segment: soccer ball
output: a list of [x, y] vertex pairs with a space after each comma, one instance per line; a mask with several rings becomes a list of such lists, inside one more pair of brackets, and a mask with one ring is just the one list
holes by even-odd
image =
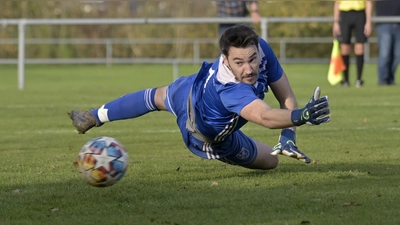
[[80, 173], [84, 181], [93, 186], [100, 187], [107, 187], [113, 185], [123, 177], [126, 171], [128, 164], [128, 155], [122, 144], [116, 139], [109, 137], [97, 137], [87, 142], [81, 149], [79, 153], [77, 162]]

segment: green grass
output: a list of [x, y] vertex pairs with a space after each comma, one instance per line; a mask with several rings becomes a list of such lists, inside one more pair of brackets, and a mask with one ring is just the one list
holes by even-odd
[[[0, 66], [0, 160], [0, 224], [213, 224], [380, 224], [400, 224], [399, 185], [400, 154], [399, 141], [400, 89], [396, 86], [379, 88], [376, 84], [376, 66], [367, 64], [364, 69], [365, 87], [358, 89], [354, 88], [355, 71], [351, 72], [353, 84], [350, 88], [332, 87], [326, 81], [327, 65], [301, 64], [284, 65], [300, 105], [304, 105], [317, 85], [321, 86], [322, 94], [329, 96], [332, 114], [331, 122], [320, 126], [303, 126], [298, 128], [297, 136], [299, 148], [314, 160], [314, 164], [306, 165], [293, 159], [281, 156], [279, 168], [271, 171], [256, 171], [199, 158], [191, 154], [184, 146], [173, 116], [166, 112], [150, 113], [138, 119], [114, 122], [80, 135], [74, 130], [66, 113], [72, 109], [88, 109], [99, 106], [126, 93], [149, 87], [165, 85], [172, 81], [172, 67], [168, 65], [115, 65], [111, 67], [99, 66], [27, 66], [25, 90], [18, 90], [16, 66]], [[73, 164], [82, 145], [91, 138], [104, 135], [114, 137], [122, 142], [128, 150], [130, 163], [126, 176], [114, 186], [106, 188], [95, 188], [84, 183]], [[269, 130], [253, 124], [247, 124], [243, 130], [250, 136], [271, 145], [276, 144], [280, 130]], [[179, 74], [191, 74], [199, 70], [197, 65], [181, 65]], [[271, 106], [278, 107], [271, 93], [267, 94], [266, 100]]]

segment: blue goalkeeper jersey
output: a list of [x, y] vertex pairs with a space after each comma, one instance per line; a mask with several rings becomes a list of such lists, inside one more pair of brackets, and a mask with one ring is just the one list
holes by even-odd
[[274, 53], [269, 45], [265, 40], [260, 38], [259, 43], [260, 62], [258, 80], [254, 85], [247, 84], [236, 81], [234, 76], [223, 63], [222, 56], [211, 64], [204, 63], [195, 80], [192, 87], [192, 104], [195, 115], [195, 123], [201, 134], [214, 141], [218, 142], [222, 141], [233, 132], [239, 129], [248, 122], [240, 116], [241, 110], [248, 104], [257, 99], [264, 99], [264, 93], [268, 92], [268, 85], [280, 79], [283, 73], [283, 70]]

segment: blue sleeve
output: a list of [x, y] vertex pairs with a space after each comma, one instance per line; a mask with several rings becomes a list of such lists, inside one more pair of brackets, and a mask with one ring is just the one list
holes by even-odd
[[254, 87], [248, 84], [243, 83], [240, 83], [236, 84], [227, 84], [223, 91], [221, 91], [220, 96], [222, 102], [224, 106], [228, 111], [236, 113], [240, 115], [241, 110], [247, 105], [253, 101], [257, 99], [259, 99], [255, 94], [255, 92]]
[[262, 57], [260, 67], [260, 71], [266, 74], [268, 78], [267, 83], [271, 83], [275, 82], [281, 78], [283, 73], [283, 70], [275, 54], [270, 46], [264, 39], [260, 38], [259, 40], [259, 44], [261, 48], [260, 56]]

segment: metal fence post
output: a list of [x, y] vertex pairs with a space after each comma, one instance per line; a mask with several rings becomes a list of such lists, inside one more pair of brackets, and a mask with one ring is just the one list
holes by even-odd
[[111, 66], [112, 62], [112, 56], [113, 52], [112, 43], [112, 39], [107, 39], [106, 44], [106, 63], [107, 67]]
[[197, 63], [199, 62], [200, 56], [200, 47], [199, 40], [197, 39], [195, 39], [193, 44], [193, 48], [194, 54], [193, 53], [194, 58], [194, 62]]
[[280, 54], [279, 59], [280, 57], [280, 62], [282, 63], [286, 61], [286, 41], [285, 39], [281, 39], [280, 42]]
[[267, 41], [268, 43], [268, 20], [266, 19], [261, 19], [261, 37]]
[[178, 61], [176, 60], [174, 60], [173, 65], [173, 81], [177, 80], [179, 77], [179, 72]]
[[364, 44], [364, 59], [366, 62], [370, 62], [370, 43], [368, 42]]
[[18, 71], [18, 86], [20, 90], [23, 90], [24, 89], [25, 77], [25, 29], [26, 23], [25, 19], [21, 19], [18, 24]]

